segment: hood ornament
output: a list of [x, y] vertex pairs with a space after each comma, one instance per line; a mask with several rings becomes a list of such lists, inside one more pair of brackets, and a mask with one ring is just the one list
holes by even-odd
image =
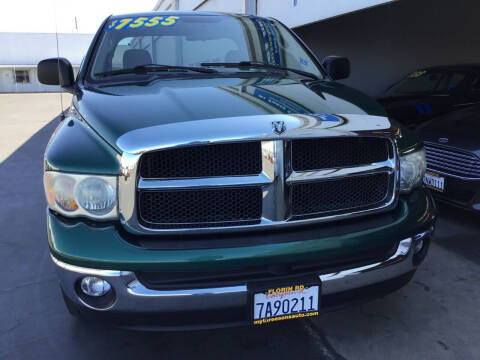
[[438, 139], [438, 142], [441, 143], [448, 143], [449, 141], [449, 139], [445, 137], [442, 137]]
[[284, 121], [273, 121], [272, 124], [273, 130], [275, 134], [279, 135], [285, 132], [286, 130], [286, 126]]

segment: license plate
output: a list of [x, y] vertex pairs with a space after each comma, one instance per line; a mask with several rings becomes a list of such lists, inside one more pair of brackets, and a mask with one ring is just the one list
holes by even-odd
[[444, 192], [445, 188], [445, 178], [438, 175], [438, 174], [431, 172], [427, 172], [424, 177], [424, 182], [428, 188], [441, 192]]
[[309, 317], [318, 315], [319, 299], [319, 286], [312, 286], [308, 287], [303, 285], [296, 285], [269, 289], [264, 292], [254, 294], [253, 315], [253, 325], [259, 325], [279, 321], [292, 319]]

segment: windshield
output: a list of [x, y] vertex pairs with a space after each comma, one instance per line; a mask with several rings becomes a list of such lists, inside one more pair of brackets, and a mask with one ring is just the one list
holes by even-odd
[[[188, 67], [201, 67], [207, 63], [224, 63], [257, 62], [311, 73], [318, 77], [323, 77], [314, 60], [290, 33], [278, 22], [260, 18], [229, 15], [145, 15], [110, 19], [93, 54], [93, 60], [88, 71], [88, 80], [93, 81], [109, 80], [108, 73], [114, 71], [122, 70], [153, 64]], [[217, 71], [241, 71], [237, 68], [213, 66]], [[273, 67], [264, 68], [245, 69], [249, 71], [274, 71]], [[131, 77], [146, 75], [138, 73], [122, 73], [121, 76]]]
[[426, 70], [422, 70], [412, 73], [404, 79], [391, 87], [387, 92], [391, 94], [402, 94], [433, 93], [448, 93], [454, 91], [457, 87], [466, 77], [467, 73], [463, 72]]

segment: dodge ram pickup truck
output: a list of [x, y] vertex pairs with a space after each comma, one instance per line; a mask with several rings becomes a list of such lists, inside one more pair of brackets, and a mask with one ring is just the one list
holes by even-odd
[[422, 181], [426, 166], [423, 146], [412, 133], [388, 119], [381, 106], [364, 94], [335, 81], [349, 77], [350, 63], [345, 57], [329, 56], [321, 63], [293, 32], [274, 19], [228, 14], [185, 12], [154, 12], [107, 17], [95, 36], [75, 79], [70, 62], [64, 58], [45, 59], [38, 66], [38, 78], [44, 84], [59, 85], [74, 98], [51, 138], [44, 154], [44, 184], [47, 202], [47, 226], [49, 246], [67, 308], [72, 314], [135, 329], [183, 330], [245, 325], [257, 326], [282, 320], [307, 318], [349, 303], [382, 296], [406, 284], [427, 254], [437, 209]]

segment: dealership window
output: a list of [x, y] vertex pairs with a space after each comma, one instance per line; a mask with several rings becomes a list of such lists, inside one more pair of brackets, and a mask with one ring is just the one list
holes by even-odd
[[15, 77], [15, 82], [18, 83], [28, 83], [30, 82], [28, 70], [16, 70], [14, 71]]

